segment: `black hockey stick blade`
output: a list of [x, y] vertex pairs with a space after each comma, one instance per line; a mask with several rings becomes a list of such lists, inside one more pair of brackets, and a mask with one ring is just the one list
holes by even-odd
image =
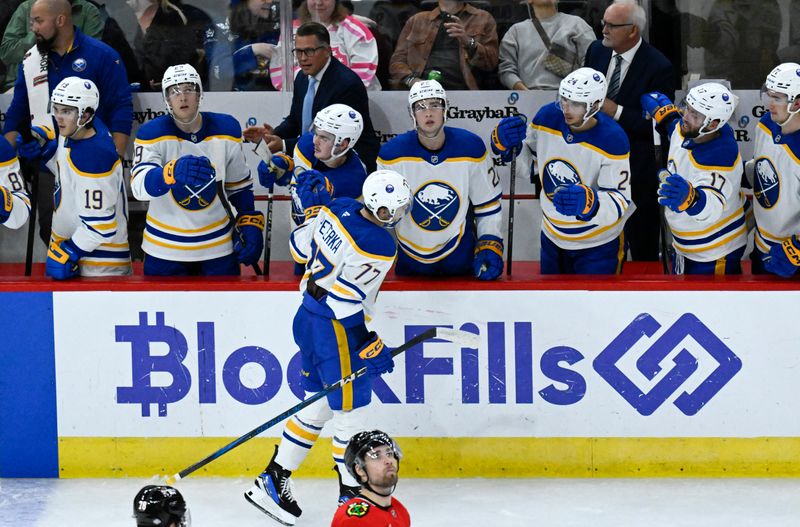
[[[199, 461], [166, 479], [167, 484], [171, 485], [198, 470], [212, 461], [218, 458], [313, 403], [354, 380], [366, 374], [366, 366], [331, 385], [325, 389], [316, 393], [266, 422], [227, 444]], [[393, 350], [392, 357], [396, 356], [413, 347], [425, 341], [436, 339], [455, 343], [462, 347], [473, 348], [479, 347], [480, 337], [476, 334], [450, 328], [434, 327], [426, 330]]]

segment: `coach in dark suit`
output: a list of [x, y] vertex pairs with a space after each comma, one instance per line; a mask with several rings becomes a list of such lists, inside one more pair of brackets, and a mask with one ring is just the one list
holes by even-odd
[[633, 260], [644, 261], [658, 260], [659, 220], [657, 197], [657, 168], [654, 150], [652, 124], [642, 116], [640, 98], [643, 94], [655, 91], [661, 92], [674, 101], [675, 75], [673, 66], [664, 55], [641, 38], [646, 25], [646, 16], [644, 9], [631, 0], [617, 0], [606, 9], [603, 20], [603, 39], [592, 43], [587, 52], [584, 65], [606, 74], [609, 89], [601, 111], [616, 119], [630, 139], [631, 193], [637, 209], [627, 222], [625, 230]]
[[360, 112], [364, 120], [364, 130], [355, 148], [370, 173], [375, 170], [377, 154], [380, 144], [373, 127], [370, 117], [367, 92], [360, 78], [331, 54], [329, 33], [325, 26], [315, 22], [309, 22], [302, 25], [297, 29], [294, 46], [294, 54], [302, 70], [295, 76], [293, 96], [290, 113], [277, 127], [249, 128], [245, 131], [245, 137], [249, 140], [253, 140], [253, 130], [259, 130], [267, 141], [272, 153], [283, 150], [291, 155], [299, 136], [308, 131], [317, 112], [333, 104], [345, 104]]

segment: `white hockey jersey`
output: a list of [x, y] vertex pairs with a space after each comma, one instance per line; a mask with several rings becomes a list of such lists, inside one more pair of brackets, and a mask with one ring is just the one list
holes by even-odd
[[381, 285], [394, 262], [397, 252], [395, 241], [387, 229], [371, 222], [360, 214], [364, 205], [350, 198], [337, 198], [321, 209], [319, 215], [296, 228], [290, 236], [290, 250], [295, 261], [307, 266], [299, 290], [305, 291], [309, 277], [313, 275], [315, 284], [328, 292], [323, 301], [330, 310], [331, 317], [340, 320], [363, 313], [364, 319], [369, 320], [372, 316], [377, 295]]
[[[541, 108], [529, 125], [521, 162], [534, 162], [542, 184], [542, 232], [560, 248], [569, 250], [584, 249], [599, 246], [619, 236], [627, 219], [635, 209], [630, 192], [629, 141], [623, 130], [614, 120], [602, 113], [596, 114], [597, 124], [589, 130], [579, 133], [572, 132], [566, 123], [563, 114], [554, 102]], [[552, 200], [557, 187], [583, 183], [597, 192], [598, 207], [596, 215], [587, 221], [578, 220], [575, 216], [562, 216], [554, 207]]]
[[51, 241], [59, 242], [70, 238], [81, 250], [90, 253], [79, 260], [80, 276], [128, 275], [132, 273], [127, 228], [127, 200], [121, 163], [111, 136], [102, 126], [97, 126], [95, 136], [81, 140], [59, 137], [57, 151], [47, 166], [55, 174], [54, 209], [52, 220]]
[[405, 177], [413, 193], [412, 207], [407, 218], [397, 224], [395, 230], [400, 248], [413, 259], [423, 263], [433, 263], [441, 260], [453, 252], [468, 229], [474, 228], [467, 223], [468, 213], [472, 206], [477, 225], [477, 236], [492, 235], [502, 239], [501, 224], [501, 203], [502, 191], [484, 142], [472, 132], [458, 128], [444, 127], [445, 141], [443, 148], [435, 152], [428, 150], [420, 144], [416, 131], [409, 131], [394, 138], [381, 147], [377, 162], [378, 168], [397, 171]]
[[706, 205], [697, 215], [693, 216], [685, 212], [677, 213], [665, 207], [665, 216], [673, 236], [673, 245], [678, 253], [694, 261], [711, 262], [721, 258], [747, 244], [747, 228], [745, 220], [744, 199], [741, 191], [742, 165], [737, 144], [731, 127], [727, 124], [720, 129], [720, 136], [708, 142], [697, 144], [683, 137], [679, 125], [675, 125], [671, 135], [667, 167], [670, 173], [680, 175], [695, 187], [696, 191], [705, 193]]
[[781, 127], [771, 120], [769, 113], [765, 113], [756, 128], [754, 147], [754, 159], [749, 163], [748, 172], [752, 169], [754, 195], [753, 206], [756, 224], [755, 248], [764, 253], [768, 253], [772, 245], [779, 244], [785, 239], [794, 234], [800, 234], [800, 131], [786, 135], [782, 134]]
[[8, 228], [12, 229], [16, 229], [24, 225], [29, 218], [31, 205], [25, 186], [19, 163], [14, 150], [4, 138], [0, 138], [0, 185], [10, 192], [11, 198], [13, 203], [11, 213], [3, 225]]
[[150, 196], [145, 187], [146, 173], [155, 168], [160, 169], [170, 161], [185, 155], [206, 156], [215, 168], [217, 181], [223, 181], [227, 197], [252, 188], [252, 179], [243, 153], [241, 127], [234, 118], [226, 114], [202, 112], [203, 123], [200, 132], [189, 134], [181, 131], [169, 115], [161, 116], [147, 123], [139, 129], [134, 144], [134, 165], [131, 171], [131, 190], [137, 199], [150, 202], [147, 215], [142, 247], [146, 253], [166, 260], [188, 262], [209, 260], [233, 253], [232, 230], [229, 219], [217, 195], [216, 186], [212, 183], [198, 192], [175, 185], [163, 196]]

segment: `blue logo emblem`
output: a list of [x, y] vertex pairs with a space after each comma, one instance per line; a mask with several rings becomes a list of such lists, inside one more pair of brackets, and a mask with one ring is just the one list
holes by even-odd
[[596, 72], [593, 76], [593, 79], [598, 82], [601, 80], [600, 75], [597, 73]]
[[210, 205], [216, 197], [216, 192], [215, 179], [210, 179], [205, 185], [195, 187], [175, 185], [171, 188], [170, 192], [178, 205], [187, 210], [195, 211], [204, 209]]
[[429, 231], [439, 231], [448, 227], [456, 217], [460, 207], [460, 199], [456, 190], [446, 183], [439, 181], [432, 181], [422, 186], [415, 195], [411, 215], [415, 222], [422, 228]]
[[350, 111], [349, 114], [348, 114], [351, 119], [355, 119], [356, 117], [356, 113], [354, 111]]
[[753, 184], [755, 197], [763, 208], [768, 209], [773, 208], [779, 199], [780, 189], [780, 182], [779, 177], [775, 168], [771, 161], [767, 158], [759, 158], [755, 160], [754, 169], [754, 179]]
[[81, 72], [85, 70], [87, 66], [87, 63], [85, 59], [81, 58], [77, 58], [74, 62], [73, 60], [72, 67], [73, 71], [77, 72]]
[[247, 126], [256, 126], [257, 122], [256, 118], [254, 117], [249, 117], [247, 120]]
[[519, 94], [515, 91], [514, 91], [509, 95], [507, 100], [508, 104], [513, 105], [517, 103], [519, 99]]
[[84, 86], [87, 90], [91, 89], [91, 83], [87, 81], [84, 82]]
[[[636, 361], [636, 368], [645, 378], [651, 381], [662, 372], [662, 362], [686, 339], [691, 339], [710, 355], [719, 364], [700, 384], [691, 392], [683, 391], [673, 403], [681, 412], [688, 416], [696, 415], [742, 368], [741, 359], [692, 313], [686, 313], [662, 333], [642, 354]], [[595, 359], [592, 365], [598, 374], [638, 412], [645, 416], [651, 415], [698, 370], [698, 359], [684, 347], [671, 359], [674, 364], [648, 392], [643, 391], [618, 368], [617, 363], [644, 337], [652, 337], [662, 326], [648, 313], [638, 315]]]
[[727, 102], [729, 99], [729, 98], [728, 94], [724, 93], [722, 95], [722, 100]]
[[388, 193], [392, 193], [394, 192], [394, 188], [393, 185], [389, 184], [387, 184], [385, 188], [386, 192]]
[[750, 122], [750, 117], [746, 115], [744, 115], [739, 119], [738, 124], [738, 128], [743, 128], [747, 127]]
[[542, 175], [542, 180], [543, 188], [547, 196], [552, 200], [554, 193], [559, 186], [566, 186], [581, 183], [581, 179], [577, 173], [577, 171], [571, 163], [562, 159], [554, 159], [545, 163]]

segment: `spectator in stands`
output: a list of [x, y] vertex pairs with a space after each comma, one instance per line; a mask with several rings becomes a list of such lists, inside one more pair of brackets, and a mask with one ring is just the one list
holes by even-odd
[[370, 117], [367, 93], [361, 78], [332, 55], [328, 30], [321, 23], [307, 22], [296, 30], [294, 53], [303, 72], [296, 74], [290, 114], [274, 129], [266, 123], [263, 127], [250, 127], [244, 130], [244, 136], [248, 141], [257, 142], [263, 138], [272, 152], [293, 152], [299, 136], [310, 130], [312, 119], [321, 109], [336, 103], [346, 104], [361, 114], [364, 120], [363, 133], [355, 148], [364, 162], [368, 172], [374, 171], [379, 145]]
[[657, 198], [658, 183], [652, 123], [643, 117], [640, 99], [643, 94], [658, 91], [674, 101], [675, 72], [672, 65], [662, 53], [642, 39], [646, 25], [646, 15], [644, 9], [633, 0], [617, 0], [606, 9], [603, 20], [603, 38], [592, 43], [586, 54], [585, 65], [605, 74], [608, 81], [608, 89], [601, 111], [614, 118], [622, 127], [630, 141], [631, 195], [637, 209], [626, 223], [625, 234], [630, 246], [632, 259], [638, 261], [657, 261], [659, 256], [659, 216]]
[[[0, 91], [6, 91], [13, 88], [17, 75], [17, 65], [21, 63], [26, 53], [35, 43], [35, 36], [31, 28], [31, 9], [36, 0], [24, 0], [16, 10], [9, 21], [0, 44], [0, 60], [9, 68]], [[71, 0], [72, 22], [86, 35], [96, 39], [100, 39], [103, 31], [103, 24], [98, 8], [86, 0]]]
[[208, 83], [208, 74], [206, 40], [206, 32], [212, 29], [212, 21], [208, 14], [193, 6], [183, 4], [181, 0], [127, 0], [136, 12], [139, 23], [139, 30], [134, 41], [134, 48], [142, 70], [146, 85], [143, 89], [160, 91], [160, 82], [164, 73], [169, 66], [177, 64], [190, 64], [198, 71], [205, 87]]
[[408, 89], [418, 80], [432, 78], [439, 81], [445, 89], [460, 90], [479, 88], [474, 70], [488, 72], [497, 68], [498, 52], [498, 40], [495, 20], [488, 12], [474, 7], [463, 1], [439, 0], [436, 8], [431, 11], [418, 13], [407, 21], [398, 39], [390, 66], [393, 88], [398, 89]]
[[[381, 86], [376, 75], [378, 63], [378, 46], [370, 29], [361, 21], [352, 15], [336, 0], [307, 0], [300, 5], [293, 28], [296, 35], [299, 25], [312, 21], [320, 23], [326, 28], [330, 36], [330, 51], [333, 57], [354, 71], [368, 90], [380, 90]], [[270, 73], [273, 86], [280, 90], [283, 86], [283, 52], [280, 45], [254, 49], [256, 55], [264, 54], [270, 61]], [[300, 68], [295, 66], [295, 75]]]
[[[72, 7], [67, 0], [36, 0], [31, 7], [32, 32], [37, 44], [32, 46], [30, 55], [20, 64], [14, 89], [14, 95], [5, 117], [4, 132], [6, 138], [12, 145], [16, 145], [20, 156], [38, 149], [38, 142], [32, 139], [23, 141], [21, 133], [27, 135], [32, 121], [36, 123], [49, 122], [48, 102], [52, 91], [64, 78], [74, 75], [91, 80], [97, 85], [101, 95], [96, 114], [99, 120], [112, 134], [117, 152], [121, 157], [125, 152], [132, 127], [133, 108], [129, 85], [119, 54], [107, 45], [84, 34], [74, 26], [72, 18]], [[52, 215], [53, 176], [43, 171], [39, 175], [38, 209], [39, 213], [40, 236], [47, 245], [50, 238], [50, 219]], [[41, 53], [47, 53], [47, 83], [34, 83], [35, 75], [29, 75], [26, 71], [36, 72], [36, 65]]]
[[[516, 90], [539, 89], [555, 90], [564, 76], [582, 65], [587, 48], [595, 39], [594, 33], [589, 25], [579, 17], [558, 12], [558, 0], [528, 0], [528, 6], [530, 19], [514, 24], [505, 35], [502, 40], [499, 53], [499, 66], [500, 80], [505, 87]], [[544, 32], [550, 44], [549, 49], [539, 31]], [[559, 64], [565, 67], [559, 72]], [[537, 21], [541, 29], [537, 29]]]
[[269, 46], [277, 43], [280, 36], [280, 24], [279, 3], [272, 0], [231, 0], [230, 9], [226, 23], [215, 25], [207, 41], [213, 51], [209, 59], [209, 85], [211, 90], [220, 91], [274, 91], [269, 74]]
[[[13, 15], [17, 8], [24, 0], [6, 0], [0, 4], [0, 36], [4, 33]], [[8, 65], [4, 63], [0, 57], [0, 92], [4, 91], [3, 89], [3, 81], [7, 75]]]
[[[389, 68], [390, 60], [395, 48], [397, 40], [405, 24], [409, 18], [420, 11], [418, 1], [389, 0], [391, 1], [378, 1], [374, 3], [369, 13], [370, 19], [375, 21], [377, 29], [373, 31], [379, 46], [379, 58], [377, 74], [382, 86], [390, 86], [390, 75]], [[379, 35], [383, 36], [386, 48], [384, 53]]]
[[781, 11], [776, 0], [716, 0], [712, 7], [705, 26], [704, 37], [706, 78], [728, 79], [734, 89], [757, 89], [761, 87], [763, 80], [778, 61], [778, 51], [781, 29]]

